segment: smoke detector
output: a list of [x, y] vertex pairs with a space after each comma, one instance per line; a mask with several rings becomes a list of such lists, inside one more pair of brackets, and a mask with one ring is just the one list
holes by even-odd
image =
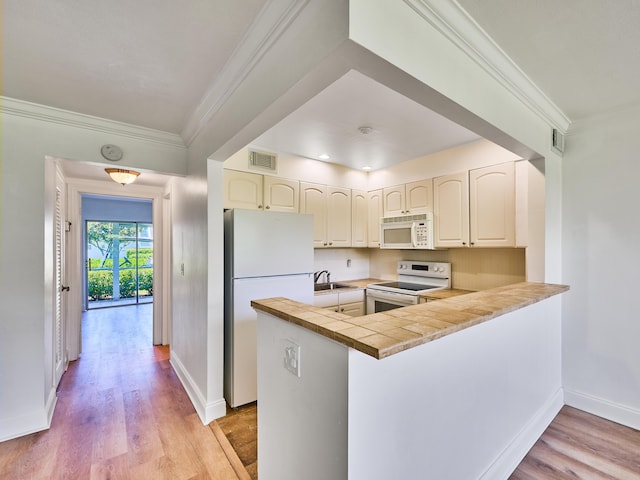
[[357, 128], [359, 129], [358, 130], [361, 134], [366, 135], [370, 134], [373, 130], [373, 128], [369, 126], [361, 126]]

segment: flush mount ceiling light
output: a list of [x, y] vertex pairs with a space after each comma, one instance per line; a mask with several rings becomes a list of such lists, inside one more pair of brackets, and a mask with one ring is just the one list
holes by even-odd
[[330, 159], [330, 155], [323, 153], [324, 154], [321, 154], [317, 157], [321, 160], [326, 160]]
[[113, 168], [106, 168], [105, 171], [114, 181], [123, 185], [129, 184], [136, 180], [136, 179], [141, 173], [133, 170]]
[[362, 167], [362, 170], [367, 171], [373, 170], [372, 169], [372, 167], [370, 166], [366, 166]]

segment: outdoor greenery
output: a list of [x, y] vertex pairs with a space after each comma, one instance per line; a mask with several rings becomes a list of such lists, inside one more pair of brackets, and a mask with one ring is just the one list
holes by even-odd
[[[91, 300], [103, 300], [111, 298], [113, 294], [113, 274], [112, 270], [94, 270], [88, 272], [88, 294]], [[135, 273], [135, 268], [120, 270], [119, 278], [120, 294], [120, 298], [131, 298], [136, 296]], [[151, 295], [153, 286], [153, 268], [139, 268], [138, 273], [140, 295]]]
[[[119, 259], [119, 289], [121, 298], [131, 298], [136, 296], [136, 271], [138, 275], [138, 295], [152, 295], [153, 281], [153, 248], [138, 248], [136, 256], [136, 248], [129, 248], [137, 243], [137, 224], [122, 224], [107, 222], [87, 222], [87, 243], [100, 252], [100, 258], [89, 258], [87, 275], [88, 285], [88, 295], [90, 300], [105, 300], [113, 297], [113, 259], [116, 254]], [[117, 244], [118, 252], [112, 252]]]

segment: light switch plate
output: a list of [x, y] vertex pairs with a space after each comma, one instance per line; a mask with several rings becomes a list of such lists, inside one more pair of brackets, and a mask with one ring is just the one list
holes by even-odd
[[285, 369], [286, 369], [293, 374], [298, 377], [300, 377], [300, 346], [290, 340], [284, 340], [284, 356], [283, 361]]

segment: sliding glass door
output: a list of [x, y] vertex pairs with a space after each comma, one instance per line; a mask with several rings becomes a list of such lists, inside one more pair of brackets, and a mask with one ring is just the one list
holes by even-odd
[[111, 222], [86, 221], [86, 283], [87, 308], [93, 308], [153, 302], [153, 225], [148, 223], [129, 222], [125, 223]]

